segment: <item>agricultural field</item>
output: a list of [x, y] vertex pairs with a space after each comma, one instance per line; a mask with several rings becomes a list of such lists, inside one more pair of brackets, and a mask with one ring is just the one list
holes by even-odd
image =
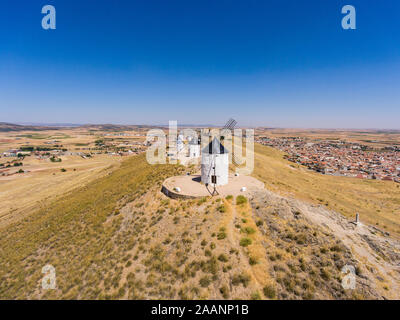
[[[145, 138], [143, 130], [132, 128], [128, 131], [112, 131], [97, 127], [81, 127], [77, 128], [70, 128], [50, 129], [42, 128], [38, 131], [29, 130], [0, 132], [0, 200], [2, 204], [0, 211], [0, 226], [15, 222], [29, 214], [33, 210], [54, 200], [59, 196], [106, 174], [119, 166], [124, 157], [143, 152], [144, 148], [143, 143]], [[18, 156], [8, 157], [4, 155], [9, 150], [22, 150]]]
[[359, 143], [374, 148], [382, 148], [388, 146], [400, 146], [400, 130], [376, 130], [372, 129], [368, 130], [359, 130], [321, 129], [303, 129], [271, 128], [256, 128], [255, 131], [256, 136], [266, 136], [271, 138], [290, 137], [295, 137], [306, 138], [312, 140], [341, 140], [353, 143]]

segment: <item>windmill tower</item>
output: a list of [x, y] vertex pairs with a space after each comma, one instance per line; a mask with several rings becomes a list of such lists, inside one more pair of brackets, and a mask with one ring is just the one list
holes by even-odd
[[218, 139], [214, 137], [212, 141], [202, 150], [201, 177], [201, 182], [207, 185], [219, 186], [224, 185], [228, 183], [229, 169], [229, 153], [227, 149], [222, 145]]

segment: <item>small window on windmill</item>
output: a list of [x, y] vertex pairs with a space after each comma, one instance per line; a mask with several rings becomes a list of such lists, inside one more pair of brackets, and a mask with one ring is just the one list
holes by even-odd
[[212, 185], [213, 184], [217, 184], [217, 176], [216, 175], [212, 175], [211, 178]]

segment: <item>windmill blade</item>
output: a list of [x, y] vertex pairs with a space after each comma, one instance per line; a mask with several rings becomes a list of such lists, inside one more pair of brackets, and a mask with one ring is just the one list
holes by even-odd
[[234, 129], [235, 125], [236, 127], [237, 121], [232, 118], [231, 117], [225, 125], [223, 129], [227, 129], [231, 130]]
[[[225, 125], [223, 129], [224, 130], [233, 130], [237, 123], [237, 121], [232, 118], [230, 118]], [[232, 162], [234, 165], [238, 167], [239, 166], [242, 164], [242, 160], [241, 162], [232, 151]], [[223, 141], [224, 139], [224, 137], [220, 137], [222, 138]]]
[[223, 129], [227, 129], [232, 122], [233, 119], [231, 117], [226, 123], [224, 127], [223, 128]]
[[243, 164], [241, 163], [244, 161], [239, 160], [237, 156], [233, 153], [232, 156], [232, 163], [237, 167], [238, 167]]

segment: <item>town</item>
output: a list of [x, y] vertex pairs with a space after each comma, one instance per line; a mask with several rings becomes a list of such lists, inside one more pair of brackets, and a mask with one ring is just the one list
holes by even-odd
[[345, 176], [363, 179], [372, 179], [392, 181], [400, 183], [400, 148], [397, 146], [388, 146], [380, 149], [372, 148], [362, 144], [349, 142], [341, 140], [311, 140], [299, 137], [282, 137], [276, 138], [262, 137], [258, 137], [256, 141], [262, 144], [276, 148], [286, 153], [286, 158], [290, 161], [303, 165], [310, 169], [324, 174]]

